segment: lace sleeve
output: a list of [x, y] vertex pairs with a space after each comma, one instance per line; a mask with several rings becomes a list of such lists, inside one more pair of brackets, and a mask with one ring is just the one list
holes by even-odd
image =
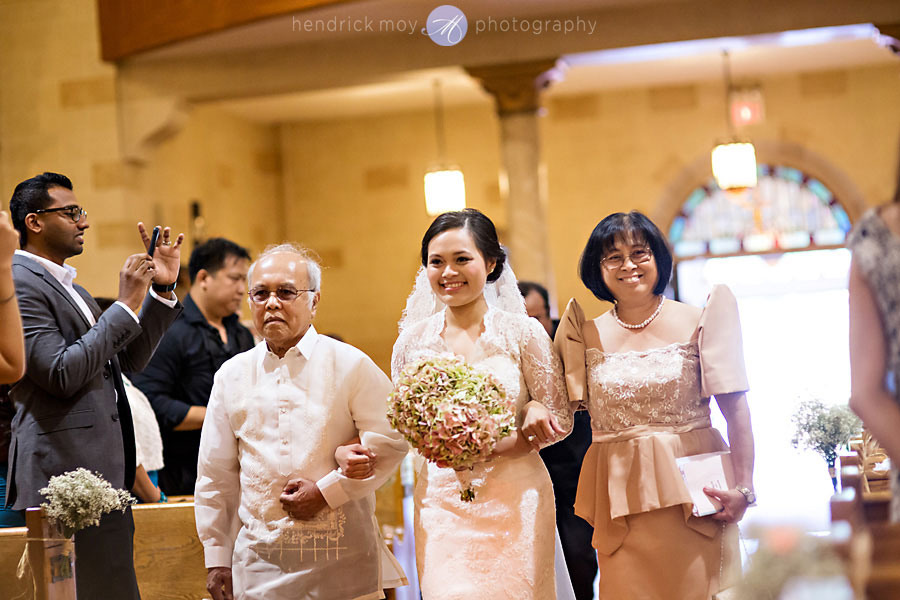
[[562, 365], [549, 337], [541, 325], [535, 319], [527, 318], [524, 338], [521, 349], [522, 369], [529, 396], [547, 407], [567, 434], [571, 431], [573, 425], [574, 405], [569, 400], [564, 379]]
[[392, 382], [396, 382], [398, 376], [406, 364], [408, 359], [409, 343], [410, 338], [409, 331], [405, 331], [399, 335], [393, 346], [391, 361], [391, 378]]

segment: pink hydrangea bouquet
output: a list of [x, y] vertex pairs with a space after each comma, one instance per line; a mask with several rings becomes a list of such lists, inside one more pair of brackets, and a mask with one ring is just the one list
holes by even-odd
[[[434, 358], [411, 364], [403, 370], [390, 397], [388, 420], [426, 459], [441, 467], [448, 467], [460, 471], [472, 468], [489, 457], [499, 440], [511, 433], [514, 425], [514, 412], [512, 402], [492, 375], [477, 371], [457, 358]], [[469, 484], [461, 493], [462, 501], [473, 501], [475, 491]]]

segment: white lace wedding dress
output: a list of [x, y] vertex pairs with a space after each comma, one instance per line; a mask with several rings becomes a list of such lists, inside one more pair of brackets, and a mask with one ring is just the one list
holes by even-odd
[[[461, 502], [459, 476], [455, 470], [425, 462], [419, 474], [415, 495], [415, 526], [417, 567], [424, 600], [468, 600], [472, 598], [549, 600], [558, 597], [554, 564], [555, 510], [551, 480], [537, 452], [514, 458], [500, 457], [481, 464], [465, 476], [475, 483], [476, 495], [473, 502]], [[572, 410], [568, 400], [560, 362], [545, 331], [536, 320], [491, 306], [484, 318], [483, 332], [477, 340], [475, 354], [469, 365], [492, 374], [517, 404], [517, 427], [521, 425], [521, 408], [532, 398], [547, 406], [567, 433], [572, 427]], [[429, 358], [454, 356], [441, 336], [445, 326], [444, 310], [404, 327], [393, 349], [392, 374], [394, 380], [405, 365]], [[563, 562], [560, 576], [568, 581]]]

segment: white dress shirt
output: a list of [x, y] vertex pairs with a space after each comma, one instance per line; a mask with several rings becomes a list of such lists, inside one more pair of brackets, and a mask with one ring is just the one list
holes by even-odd
[[[310, 326], [304, 337], [281, 358], [269, 351], [265, 342], [227, 361], [216, 374], [201, 435], [194, 511], [207, 567], [232, 567], [235, 598], [275, 600], [302, 598], [337, 600], [381, 598], [383, 588], [406, 584], [401, 568], [385, 548], [374, 517], [374, 491], [387, 480], [407, 451], [407, 443], [387, 423], [387, 399], [392, 387], [388, 378], [367, 356], [354, 347], [320, 335]], [[299, 476], [316, 481], [328, 505], [312, 521], [295, 520], [284, 511], [279, 499], [286, 482]], [[356, 436], [377, 455], [375, 474], [365, 480], [349, 479], [336, 471], [334, 449]]]

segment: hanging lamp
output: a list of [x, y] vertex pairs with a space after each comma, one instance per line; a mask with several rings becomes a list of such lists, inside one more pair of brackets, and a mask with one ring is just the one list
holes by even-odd
[[729, 139], [723, 143], [717, 144], [713, 149], [711, 154], [712, 172], [718, 186], [724, 191], [739, 191], [757, 186], [757, 167], [755, 149], [751, 142], [739, 139], [735, 133], [730, 112], [730, 98], [734, 89], [731, 78], [729, 55], [727, 50], [723, 50], [723, 66], [725, 85], [725, 106], [726, 124], [729, 134]]
[[440, 79], [434, 81], [435, 110], [434, 114], [436, 137], [438, 149], [438, 163], [429, 169], [424, 176], [424, 186], [426, 209], [428, 216], [436, 216], [446, 212], [461, 210], [465, 207], [465, 185], [463, 173], [458, 167], [448, 162], [446, 156], [444, 118]]

